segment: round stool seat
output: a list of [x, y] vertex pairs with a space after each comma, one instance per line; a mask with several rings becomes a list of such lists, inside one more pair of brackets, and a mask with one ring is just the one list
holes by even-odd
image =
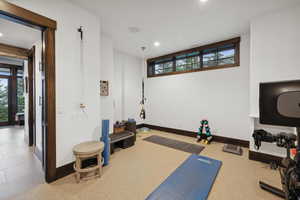
[[[76, 178], [77, 182], [80, 182], [81, 177], [81, 173], [87, 173], [94, 172], [94, 176], [101, 176], [102, 166], [103, 162], [102, 161], [102, 153], [104, 149], [104, 142], [90, 141], [88, 142], [84, 142], [77, 145], [73, 147], [73, 152], [76, 158], [76, 161], [74, 165], [74, 169], [76, 173]], [[94, 164], [87, 167], [83, 167], [82, 162], [89, 159], [93, 159], [97, 157], [97, 161], [96, 165]], [[94, 177], [90, 176], [89, 178]]]
[[89, 142], [84, 142], [79, 144], [75, 146], [74, 146], [73, 150], [74, 154], [81, 155], [91, 154], [96, 153], [100, 151], [102, 152], [104, 148], [104, 144], [103, 142], [91, 141]]

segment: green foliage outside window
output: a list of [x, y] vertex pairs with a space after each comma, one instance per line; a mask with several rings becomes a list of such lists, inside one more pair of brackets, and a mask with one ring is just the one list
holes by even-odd
[[164, 75], [169, 75], [183, 73], [191, 72], [204, 71], [212, 69], [218, 69], [230, 67], [234, 67], [239, 66], [240, 61], [239, 60], [240, 56], [239, 55], [240, 50], [239, 47], [240, 38], [233, 38], [233, 39], [216, 43], [190, 49], [185, 50], [167, 55], [149, 59], [147, 61], [147, 73], [148, 77], [152, 77]]
[[7, 122], [8, 120], [8, 80], [6, 79], [0, 79], [0, 122]]
[[17, 112], [19, 113], [23, 113], [25, 108], [25, 104], [24, 89], [24, 82], [22, 78], [18, 78], [17, 81], [17, 106], [18, 104], [17, 108]]
[[[8, 87], [9, 79], [7, 78], [0, 78], [0, 122], [8, 122], [9, 120], [9, 91]], [[17, 103], [17, 113], [23, 113], [25, 108], [24, 86], [24, 83], [23, 78], [19, 77], [17, 79]]]

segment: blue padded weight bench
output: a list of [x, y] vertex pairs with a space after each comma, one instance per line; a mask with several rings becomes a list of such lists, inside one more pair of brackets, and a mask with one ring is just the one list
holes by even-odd
[[205, 200], [208, 196], [222, 163], [221, 161], [215, 160], [207, 157], [195, 155], [192, 155], [180, 166], [157, 188], [145, 199], [148, 200]]

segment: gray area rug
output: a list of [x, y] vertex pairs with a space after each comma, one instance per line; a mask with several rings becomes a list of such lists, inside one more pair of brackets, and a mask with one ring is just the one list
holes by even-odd
[[163, 137], [154, 135], [143, 139], [144, 140], [153, 143], [157, 144], [171, 148], [189, 153], [196, 154], [198, 154], [206, 147], [198, 145], [180, 141]]

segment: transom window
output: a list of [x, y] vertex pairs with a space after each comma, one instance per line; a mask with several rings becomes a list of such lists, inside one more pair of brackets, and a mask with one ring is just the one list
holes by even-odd
[[176, 64], [176, 71], [184, 71], [196, 69], [199, 69], [201, 64], [200, 61], [200, 53], [196, 51], [191, 53], [185, 54], [178, 56], [177, 55], [175, 60]]
[[148, 77], [152, 77], [165, 75], [169, 75], [183, 73], [194, 72], [208, 70], [239, 66], [239, 48], [240, 38], [235, 38], [233, 39], [216, 43], [183, 51], [171, 54], [157, 58], [147, 59], [148, 67]]

